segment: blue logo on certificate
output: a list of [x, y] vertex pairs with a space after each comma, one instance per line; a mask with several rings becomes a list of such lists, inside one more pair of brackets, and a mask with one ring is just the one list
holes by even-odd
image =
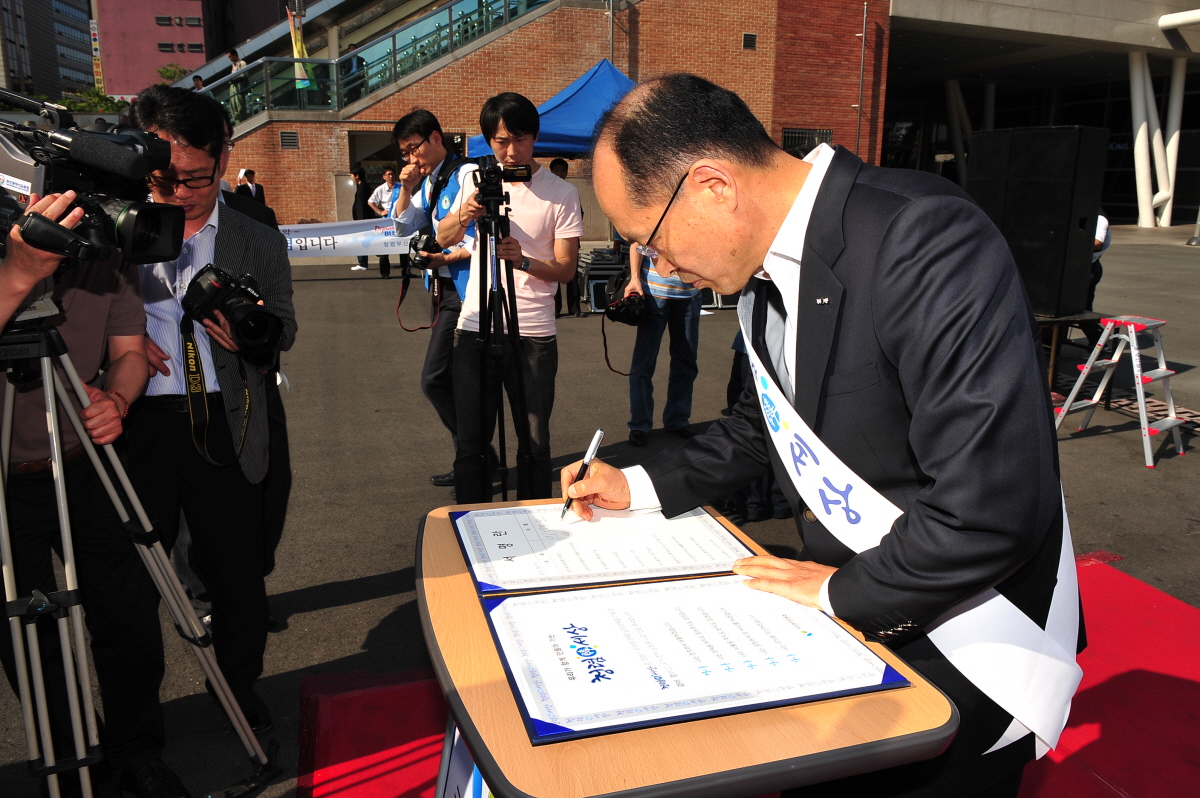
[[765, 418], [773, 433], [780, 430], [781, 424], [778, 411], [774, 403], [766, 393], [762, 393], [761, 398]]

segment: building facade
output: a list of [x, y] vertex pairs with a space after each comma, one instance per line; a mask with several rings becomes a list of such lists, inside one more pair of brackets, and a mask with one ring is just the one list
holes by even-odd
[[[237, 146], [231, 168], [254, 168], [262, 182], [273, 184], [280, 221], [331, 220], [348, 214], [331, 177], [361, 162], [377, 165], [396, 158], [386, 135], [395, 119], [418, 105], [435, 111], [449, 133], [478, 133], [478, 110], [486, 98], [504, 90], [519, 91], [540, 104], [605, 57], [636, 81], [675, 71], [691, 71], [738, 92], [781, 146], [827, 141], [855, 150], [866, 162], [938, 172], [961, 180], [970, 166], [970, 133], [995, 127], [1078, 124], [1106, 127], [1112, 135], [1103, 206], [1113, 221], [1149, 224], [1194, 221], [1200, 202], [1200, 112], [1194, 99], [1200, 84], [1188, 76], [1199, 66], [1200, 22], [1172, 15], [1189, 10], [1188, 0], [1077, 0], [1071, 3], [1018, 0], [748, 0], [734, 4], [705, 0], [622, 0], [610, 25], [606, 0], [486, 0], [349, 2], [309, 4], [317, 15], [305, 21], [304, 37], [314, 58], [341, 58], [338, 64], [314, 63], [303, 84], [291, 73], [291, 64], [254, 62], [244, 77], [221, 88], [220, 59], [206, 65], [218, 82], [215, 94], [235, 111]], [[273, 32], [259, 34], [252, 57], [286, 55]], [[369, 78], [353, 88], [346, 81], [349, 43]]]
[[125, 0], [93, 0], [98, 28], [105, 92], [110, 95], [128, 99], [147, 86], [164, 81], [158, 70], [169, 64], [175, 64], [189, 71], [201, 66], [218, 54], [209, 54], [206, 45], [204, 6], [203, 0], [139, 0], [133, 4]]
[[40, 96], [56, 102], [63, 93], [78, 93], [93, 86], [94, 80], [89, 25], [91, 13], [87, 0], [0, 0], [0, 85], [23, 94]]

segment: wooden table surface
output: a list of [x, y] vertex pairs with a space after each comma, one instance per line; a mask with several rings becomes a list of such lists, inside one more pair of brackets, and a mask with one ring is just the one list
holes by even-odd
[[[581, 798], [623, 793], [623, 797], [696, 796], [716, 798], [752, 796], [936, 756], [950, 743], [959, 722], [956, 707], [939, 691], [883, 645], [867, 643], [871, 650], [911, 681], [911, 687], [541, 745], [531, 745], [449, 517], [451, 511], [547, 503], [538, 501], [444, 507], [429, 513], [419, 542], [417, 596], [426, 642], [453, 715], [487, 783], [498, 798]], [[706, 508], [756, 553], [768, 553], [710, 508]]]

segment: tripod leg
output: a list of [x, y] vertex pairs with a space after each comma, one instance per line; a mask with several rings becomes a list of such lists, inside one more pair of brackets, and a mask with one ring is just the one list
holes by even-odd
[[[83, 705], [89, 737], [94, 745], [98, 744], [98, 732], [96, 725], [89, 670], [86, 666], [86, 652], [83, 629], [82, 608], [77, 604], [70, 606], [67, 616], [58, 619], [67, 692], [76, 757], [82, 760], [88, 755], [83, 733], [85, 717], [81, 716], [80, 697]], [[59, 520], [62, 562], [68, 592], [77, 591], [79, 587], [69, 517], [69, 508], [66, 490], [66, 474], [54, 392], [51, 388], [56, 380], [51, 357], [41, 357], [41, 363], [51, 455], [51, 466]], [[84, 798], [91, 798], [91, 788], [87, 767], [82, 767], [79, 771]], [[77, 649], [76, 655], [85, 667], [75, 668], [72, 650]], [[80, 693], [75, 692], [77, 683]]]
[[[9, 618], [10, 634], [14, 651], [14, 666], [28, 751], [28, 760], [32, 762], [40, 758], [32, 699], [26, 662], [26, 655], [20, 620], [16, 618]], [[10, 532], [7, 519], [8, 515], [4, 491], [0, 488], [0, 571], [2, 575], [6, 603], [17, 600], [16, 580], [11, 547]], [[6, 415], [4, 433], [10, 432], [11, 416]], [[7, 460], [7, 447], [4, 451]]]
[[[42, 760], [45, 766], [52, 767], [57, 763], [55, 756], [43, 674], [41, 664], [42, 660], [35, 622], [24, 624], [32, 679], [34, 696], [43, 754]], [[50, 774], [47, 778], [51, 798], [58, 798], [59, 792], [57, 774]]]
[[15, 402], [16, 391], [11, 389], [6, 391], [3, 410], [3, 426], [0, 430], [0, 464], [2, 468], [0, 472], [0, 481], [7, 484], [11, 444], [11, 433]]
[[[140, 541], [135, 540], [135, 546], [157, 589], [167, 606], [177, 629], [192, 647], [209, 682], [251, 759], [265, 769], [269, 767], [269, 760], [245, 718], [217, 664], [206, 633], [192, 610], [185, 591], [156, 535]], [[55, 391], [62, 399], [68, 415], [122, 523], [129, 523], [130, 517], [66, 393], [66, 389], [55, 374]], [[153, 527], [113, 447], [106, 444], [104, 450], [128, 501], [138, 519], [144, 533], [152, 535]], [[88, 407], [90, 400], [68, 355], [62, 354], [59, 359], [82, 406]], [[264, 770], [261, 776], [273, 771]]]

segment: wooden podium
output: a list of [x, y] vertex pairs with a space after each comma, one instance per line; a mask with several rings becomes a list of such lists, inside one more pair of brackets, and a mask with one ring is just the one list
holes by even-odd
[[[941, 692], [880, 643], [866, 645], [911, 682], [912, 687], [692, 721], [537, 746], [531, 745], [449, 517], [451, 511], [562, 502], [561, 500], [444, 507], [429, 513], [417, 541], [417, 595], [421, 621], [433, 665], [453, 716], [487, 784], [498, 798], [586, 798], [620, 793], [621, 798], [742, 798], [931, 758], [946, 750], [958, 727], [958, 710]], [[768, 553], [710, 508], [705, 508], [756, 553]]]

